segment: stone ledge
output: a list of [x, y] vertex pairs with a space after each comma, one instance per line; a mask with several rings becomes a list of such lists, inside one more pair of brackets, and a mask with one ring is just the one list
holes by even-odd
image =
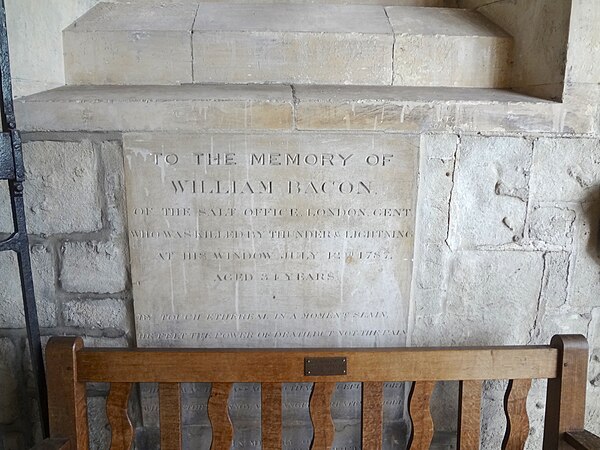
[[505, 90], [460, 88], [422, 88], [379, 86], [208, 85], [171, 86], [80, 86], [64, 87], [18, 99], [16, 105], [20, 128], [24, 131], [209, 131], [245, 132], [254, 131], [368, 131], [414, 133], [431, 131], [474, 132], [591, 133], [594, 126], [593, 118], [567, 105], [524, 95]]
[[226, 129], [287, 130], [293, 127], [293, 98], [290, 86], [183, 85], [179, 86], [82, 86], [64, 87], [19, 99], [15, 103], [20, 119], [20, 128], [25, 131], [162, 131], [166, 130], [196, 131]]

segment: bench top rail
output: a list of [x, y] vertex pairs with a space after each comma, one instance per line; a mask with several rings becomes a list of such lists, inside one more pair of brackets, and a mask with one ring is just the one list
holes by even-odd
[[[77, 352], [77, 372], [79, 381], [84, 382], [296, 382], [329, 381], [334, 382], [474, 380], [552, 378], [557, 377], [558, 350], [547, 346], [524, 346], [516, 347], [428, 348], [422, 349], [358, 349], [322, 350], [318, 349], [260, 350], [230, 349], [221, 350], [143, 349], [82, 349]], [[312, 358], [342, 357], [347, 359], [347, 373], [339, 375], [317, 376], [304, 375], [305, 358]]]

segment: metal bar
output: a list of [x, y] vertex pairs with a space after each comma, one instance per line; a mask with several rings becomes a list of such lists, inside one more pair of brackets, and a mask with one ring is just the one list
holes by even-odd
[[[17, 253], [17, 257], [30, 355], [38, 397], [39, 416], [41, 420], [42, 433], [44, 438], [48, 437], [48, 417], [46, 384], [36, 303], [35, 298], [27, 232], [23, 196], [24, 166], [21, 139], [17, 129], [13, 103], [6, 15], [4, 0], [0, 0], [0, 113], [3, 135], [1, 175], [8, 181], [14, 229], [14, 233], [2, 246]], [[12, 163], [7, 155], [6, 146], [9, 140], [11, 149]]]
[[0, 133], [0, 180], [7, 180], [15, 178], [15, 173], [14, 160], [12, 146], [12, 141], [11, 137], [9, 133]]

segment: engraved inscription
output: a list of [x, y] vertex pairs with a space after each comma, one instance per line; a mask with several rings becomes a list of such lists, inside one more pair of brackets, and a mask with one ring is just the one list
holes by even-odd
[[191, 135], [149, 133], [124, 135], [129, 240], [138, 345], [223, 347], [342, 346], [402, 345], [405, 339], [412, 267], [418, 138], [404, 135], [295, 133], [274, 135], [240, 134], [201, 134]]

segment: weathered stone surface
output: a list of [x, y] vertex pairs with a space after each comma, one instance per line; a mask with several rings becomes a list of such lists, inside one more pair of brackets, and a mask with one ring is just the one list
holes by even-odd
[[63, 32], [66, 80], [67, 84], [173, 84], [188, 83], [192, 81], [192, 64], [191, 31], [198, 5], [162, 4], [140, 4], [134, 5], [101, 3], [75, 22]]
[[598, 222], [600, 224], [600, 201], [595, 201], [582, 205], [582, 212], [578, 216], [575, 226], [576, 231], [574, 237], [575, 249], [570, 268], [569, 291], [568, 305], [574, 311], [582, 313], [589, 312], [591, 308], [600, 306], [600, 299], [597, 294], [600, 289], [600, 255]]
[[588, 393], [586, 413], [586, 428], [600, 436], [600, 308], [596, 308], [592, 310], [591, 319], [588, 329], [588, 336], [590, 347], [590, 351], [591, 355], [589, 373], [590, 385], [588, 388]]
[[572, 26], [569, 38], [567, 58], [567, 80], [572, 83], [577, 83], [596, 84], [600, 82], [600, 69], [596, 63], [600, 58], [600, 31], [597, 25], [600, 20], [600, 10], [595, 3], [582, 0], [572, 0], [571, 21]]
[[575, 211], [566, 207], [544, 206], [537, 205], [533, 207], [528, 217], [529, 238], [544, 245], [556, 246], [560, 248], [570, 249], [573, 241], [573, 228], [576, 216]]
[[568, 108], [564, 105], [512, 92], [492, 89], [436, 88], [389, 86], [294, 86], [295, 97], [290, 86], [256, 85], [208, 85], [174, 86], [69, 86], [18, 99], [16, 105], [20, 126], [27, 131], [123, 131], [278, 130], [291, 130], [295, 126], [301, 130], [346, 130], [420, 132], [436, 131], [441, 132], [572, 132], [589, 133], [597, 127], [594, 119], [581, 108]]
[[531, 95], [560, 100], [562, 98], [565, 75], [565, 64], [570, 23], [571, 5], [570, 1], [520, 0], [503, 1], [465, 2], [464, 7], [478, 7], [477, 11], [496, 23], [514, 37], [514, 62], [512, 68], [511, 86]]
[[125, 200], [123, 154], [122, 151], [122, 143], [119, 141], [108, 141], [102, 143], [100, 149], [101, 159], [104, 171], [104, 183], [103, 190], [105, 194], [108, 223], [113, 236], [122, 236], [126, 234]]
[[[57, 325], [56, 316], [54, 276], [54, 262], [51, 250], [43, 245], [33, 245], [31, 249], [31, 259], [34, 285], [36, 297], [38, 318], [41, 327], [52, 327]], [[0, 328], [25, 328], [25, 323], [19, 274], [16, 255], [12, 252], [2, 252], [0, 256], [0, 303]]]
[[239, 83], [265, 82], [331, 84], [392, 84], [392, 49], [394, 40], [390, 26], [383, 8], [374, 6], [354, 5], [343, 6], [318, 4], [308, 5], [262, 5], [212, 4], [200, 4], [194, 27], [193, 41], [194, 63], [194, 82]]
[[127, 308], [123, 300], [117, 299], [105, 299], [103, 300], [74, 300], [66, 302], [63, 307], [63, 318], [65, 326], [70, 326], [86, 328], [98, 328], [102, 329], [111, 328], [115, 328], [121, 330], [128, 330], [129, 326], [127, 314]]
[[[387, 7], [386, 11], [395, 34], [394, 57], [394, 85], [407, 86], [499, 87], [509, 87], [512, 52], [512, 38], [504, 31], [477, 12], [448, 8]], [[460, 58], [454, 58], [449, 55], [460, 55]]]
[[505, 137], [487, 138], [463, 136], [458, 151], [451, 201], [449, 243], [453, 249], [464, 249], [507, 244], [522, 238], [524, 229], [528, 196], [529, 175], [531, 168], [532, 146], [531, 141], [521, 138], [509, 138]]
[[417, 225], [419, 238], [424, 242], [440, 244], [445, 242], [448, 236], [448, 230], [450, 214], [450, 203], [454, 181], [455, 157], [459, 143], [459, 137], [455, 135], [440, 134], [438, 135], [422, 135], [421, 140], [420, 167], [420, 184], [417, 214], [418, 214]]
[[296, 134], [268, 135], [188, 135], [134, 134], [125, 136], [125, 161], [129, 234], [138, 345], [265, 346], [379, 345], [403, 342], [412, 268], [413, 210], [418, 139], [396, 135]]
[[123, 291], [126, 287], [127, 273], [125, 257], [125, 244], [121, 241], [95, 242], [65, 242], [62, 247], [62, 263], [60, 275], [60, 281], [62, 288], [69, 292], [86, 293], [115, 293]]
[[588, 120], [581, 120], [566, 114], [562, 105], [512, 92], [492, 89], [474, 89], [441, 87], [365, 86], [295, 86], [296, 110], [296, 122], [299, 130], [355, 130], [378, 131], [419, 132], [439, 131], [444, 132], [474, 132], [547, 131], [564, 132], [575, 126], [582, 130], [589, 130], [594, 125]]
[[[596, 139], [574, 138], [540, 138], [534, 142], [534, 153], [531, 182], [531, 198], [537, 201], [544, 201], [581, 202], [594, 200], [599, 196], [598, 187], [600, 180], [600, 142]], [[553, 182], [548, 182], [550, 176]]]
[[20, 409], [18, 406], [18, 383], [16, 377], [16, 350], [14, 344], [8, 338], [0, 338], [0, 386], [2, 386], [2, 394], [0, 397], [0, 425], [9, 424], [15, 420], [20, 415]]
[[[26, 172], [25, 199], [26, 214], [28, 231], [33, 234], [57, 234], [77, 232], [88, 232], [98, 230], [102, 227], [97, 176], [97, 163], [95, 151], [91, 142], [85, 140], [78, 142], [64, 142], [42, 141], [24, 143], [24, 155]], [[0, 230], [10, 232], [13, 228], [10, 216], [2, 216], [0, 220]]]
[[[541, 280], [543, 272], [543, 254], [536, 252], [461, 251], [454, 253], [449, 263], [449, 277], [447, 293], [442, 306], [444, 314], [426, 310], [417, 315], [412, 345], [456, 345], [472, 343], [483, 344], [523, 344], [528, 342], [530, 330], [536, 317]], [[515, 321], [513, 317], [519, 317], [520, 321]]]
[[293, 106], [292, 89], [288, 86], [184, 85], [180, 86], [81, 86], [60, 88], [17, 100], [15, 106], [23, 131], [150, 131], [173, 130], [178, 131], [267, 129], [284, 130], [292, 128]]
[[106, 399], [102, 397], [89, 397], [87, 402], [88, 412], [88, 421], [90, 432], [89, 440], [90, 444], [90, 450], [102, 450], [110, 448], [111, 440], [111, 433], [106, 411]]
[[[549, 252], [544, 255], [544, 277], [542, 283], [542, 294], [541, 298], [546, 306], [550, 310], [563, 310], [568, 299], [569, 283], [569, 273], [571, 262], [571, 252], [562, 251], [560, 252]], [[541, 340], [544, 344], [548, 340]]]

